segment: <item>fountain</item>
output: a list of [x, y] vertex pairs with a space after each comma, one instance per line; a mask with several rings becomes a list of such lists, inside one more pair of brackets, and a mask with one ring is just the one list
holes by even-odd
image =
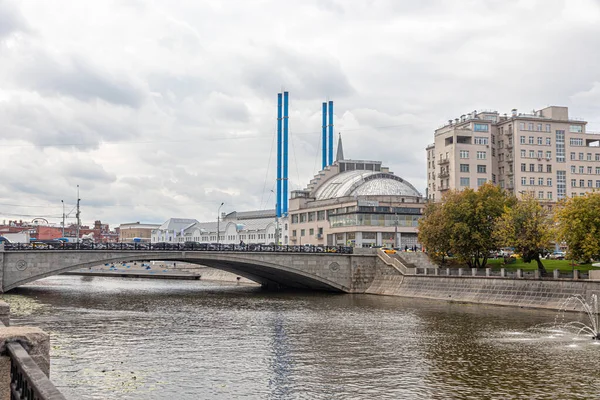
[[[600, 340], [599, 320], [598, 311], [598, 299], [596, 294], [593, 294], [590, 298], [589, 302], [581, 295], [574, 295], [569, 297], [562, 303], [555, 321], [555, 326], [572, 331], [578, 335], [584, 333], [591, 334], [593, 340]], [[586, 314], [590, 324], [579, 321], [563, 322], [566, 311], [580, 311]], [[557, 321], [560, 315], [562, 318], [560, 323]]]

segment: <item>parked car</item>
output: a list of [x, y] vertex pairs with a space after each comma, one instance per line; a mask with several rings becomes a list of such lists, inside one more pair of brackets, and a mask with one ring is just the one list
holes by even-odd
[[548, 258], [558, 260], [564, 260], [566, 255], [565, 252], [561, 251], [555, 251], [549, 255]]
[[388, 248], [385, 247], [381, 249], [385, 252], [383, 253], [390, 254], [396, 254], [397, 252], [396, 250], [392, 248]]

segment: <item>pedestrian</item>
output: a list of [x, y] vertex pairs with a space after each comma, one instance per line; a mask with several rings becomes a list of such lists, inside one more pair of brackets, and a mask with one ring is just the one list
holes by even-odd
[[405, 245], [405, 252], [408, 252], [408, 247], [409, 246]]

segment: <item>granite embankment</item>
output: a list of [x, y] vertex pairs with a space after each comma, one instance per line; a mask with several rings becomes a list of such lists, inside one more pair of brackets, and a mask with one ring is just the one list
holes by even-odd
[[590, 299], [593, 295], [600, 296], [600, 281], [588, 280], [558, 279], [530, 279], [520, 278], [468, 276], [404, 275], [381, 260], [377, 265], [373, 281], [366, 293], [372, 294], [396, 296], [460, 302], [531, 308], [560, 309], [564, 307], [567, 299], [573, 296], [579, 295], [586, 299]]

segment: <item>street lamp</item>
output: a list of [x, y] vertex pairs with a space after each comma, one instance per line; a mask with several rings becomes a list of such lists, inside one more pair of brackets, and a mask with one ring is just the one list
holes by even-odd
[[224, 203], [223, 201], [218, 208], [217, 223], [217, 244], [219, 244], [220, 232], [220, 211], [221, 207], [225, 204]]
[[64, 239], [65, 235], [65, 209], [64, 200], [61, 200], [63, 210], [62, 217], [62, 236]]
[[[276, 201], [276, 220], [275, 239], [275, 244], [278, 245], [279, 245], [279, 217], [277, 214], [278, 205], [278, 201]], [[271, 190], [271, 193], [275, 194], [273, 190]]]

